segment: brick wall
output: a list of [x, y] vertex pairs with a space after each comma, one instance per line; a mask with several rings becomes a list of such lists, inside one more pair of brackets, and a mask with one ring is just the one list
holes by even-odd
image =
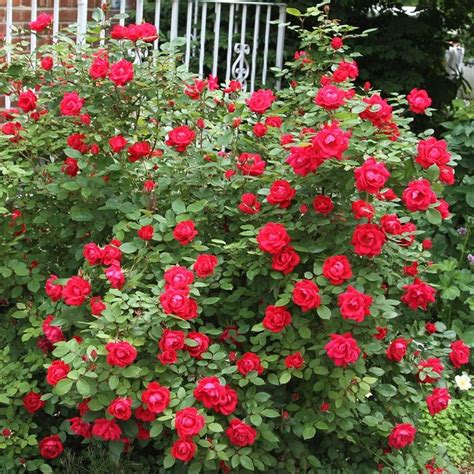
[[[31, 20], [31, 0], [13, 0], [13, 23], [17, 26], [26, 26]], [[76, 22], [77, 18], [77, 0], [60, 0], [59, 20], [60, 24], [60, 28], [65, 26], [68, 24]], [[37, 0], [37, 8], [38, 14], [42, 12], [46, 12], [53, 16], [53, 0]], [[7, 0], [0, 0], [0, 33], [5, 35], [6, 29], [6, 6]], [[89, 14], [90, 15], [93, 9], [100, 6], [102, 0], [88, 0]]]

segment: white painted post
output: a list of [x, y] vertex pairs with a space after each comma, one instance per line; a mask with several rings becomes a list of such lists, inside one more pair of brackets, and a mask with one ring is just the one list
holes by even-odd
[[207, 9], [207, 3], [203, 3], [202, 8], [201, 15], [201, 30], [200, 43], [199, 66], [199, 77], [202, 78], [203, 76], [204, 61], [205, 53], [205, 41], [206, 31]]
[[253, 93], [255, 86], [255, 81], [257, 61], [257, 55], [259, 36], [260, 12], [260, 5], [256, 5], [255, 10], [255, 16], [253, 46], [252, 55], [251, 78], [250, 92]]
[[158, 49], [159, 41], [160, 29], [160, 25], [161, 5], [161, 0], [155, 0], [155, 14], [154, 23], [157, 30], [158, 36], [158, 37], [154, 42], [154, 49]]
[[186, 70], [189, 70], [190, 57], [191, 53], [191, 43], [192, 39], [191, 32], [193, 17], [193, 4], [194, 6], [193, 0], [188, 0], [187, 11], [186, 37], [185, 35], [186, 40], [185, 61]]
[[[121, 15], [125, 14], [126, 10], [126, 0], [120, 0], [120, 8], [119, 12]], [[124, 18], [120, 18], [119, 20], [119, 24], [120, 26], [124, 26], [125, 24], [125, 20]]]
[[87, 29], [87, 20], [88, 0], [77, 0], [77, 43], [79, 44], [83, 42]]
[[217, 77], [218, 57], [219, 43], [220, 31], [221, 13], [221, 9], [222, 3], [215, 3], [215, 11], [214, 36], [213, 58], [212, 75]]
[[53, 43], [57, 43], [57, 37], [59, 30], [59, 14], [60, 16], [59, 9], [59, 1], [61, 0], [54, 0], [53, 7]]
[[[36, 35], [33, 31], [30, 36], [30, 53], [32, 54], [35, 52], [37, 43], [37, 39]], [[37, 0], [31, 0], [31, 21], [32, 21], [36, 20], [37, 16]], [[35, 61], [35, 58], [33, 58], [33, 61]]]
[[[6, 21], [6, 33], [5, 40], [7, 45], [11, 45], [12, 41], [12, 37], [13, 15], [13, 4], [12, 0], [7, 0]], [[11, 107], [11, 101], [10, 97], [6, 95], [5, 98], [5, 106], [7, 109]], [[11, 52], [7, 51], [6, 59], [8, 64], [11, 62]]]
[[230, 81], [232, 64], [233, 40], [234, 17], [235, 13], [235, 4], [232, 3], [230, 6], [229, 13], [228, 39], [227, 51], [227, 55], [226, 76], [225, 80], [226, 82]]
[[136, 24], [141, 24], [143, 20], [143, 11], [144, 5], [143, 0], [136, 0]]
[[[282, 70], [283, 66], [283, 57], [284, 47], [285, 31], [286, 11], [286, 7], [283, 5], [279, 7], [279, 15], [278, 32], [277, 39], [276, 62], [276, 67]], [[281, 79], [277, 79], [276, 88], [279, 89], [281, 88]]]
[[271, 15], [271, 6], [267, 6], [266, 24], [265, 29], [264, 49], [264, 53], [262, 73], [262, 85], [266, 84], [267, 75], [267, 71], [269, 42], [270, 27]]
[[171, 22], [170, 35], [170, 39], [171, 41], [175, 39], [178, 35], [178, 31], [179, 5], [179, 0], [172, 0]]
[[244, 72], [245, 58], [245, 39], [246, 33], [247, 11], [247, 4], [243, 4], [242, 10], [241, 27], [240, 46], [241, 50], [240, 52], [239, 69], [238, 80], [244, 85], [245, 76]]

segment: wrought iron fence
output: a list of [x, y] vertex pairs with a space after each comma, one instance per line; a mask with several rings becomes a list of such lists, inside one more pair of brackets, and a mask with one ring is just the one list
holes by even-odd
[[[252, 91], [258, 86], [264, 86], [269, 82], [270, 70], [274, 67], [278, 69], [283, 68], [286, 12], [286, 3], [232, 0], [154, 0], [154, 23], [159, 32], [162, 21], [162, 11], [167, 2], [171, 4], [171, 11], [169, 21], [169, 40], [179, 37], [185, 38], [184, 62], [185, 66], [202, 77], [208, 73], [215, 76], [219, 74], [219, 79], [227, 81], [232, 79], [240, 81], [246, 90]], [[144, 21], [144, 0], [136, 0], [134, 9], [127, 8], [127, 0], [112, 0], [112, 6], [120, 13], [118, 22], [123, 26], [126, 22], [125, 13], [133, 16], [136, 24]], [[89, 5], [89, 0], [77, 0], [77, 41], [81, 42], [86, 34]], [[6, 43], [12, 43], [13, 17], [14, 9], [12, 0], [7, 0], [6, 11]], [[61, 0], [53, 0], [53, 42], [57, 36], [59, 29], [59, 15], [61, 7]], [[31, 0], [31, 21], [37, 18], [38, 0]], [[37, 45], [37, 36], [33, 33], [29, 37], [31, 54], [35, 52]], [[160, 38], [154, 42], [154, 48], [159, 48]], [[274, 84], [278, 89], [281, 83], [277, 79]], [[11, 60], [10, 53], [7, 53], [7, 61]], [[100, 4], [106, 4], [106, 0], [100, 0]], [[274, 58], [274, 64], [270, 64], [270, 58]]]

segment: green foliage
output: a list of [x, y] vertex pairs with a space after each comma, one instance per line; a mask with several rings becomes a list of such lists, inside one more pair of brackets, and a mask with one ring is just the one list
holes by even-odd
[[431, 417], [428, 413], [424, 414], [422, 420], [422, 431], [427, 436], [428, 444], [434, 448], [441, 446], [445, 447], [447, 454], [454, 464], [458, 466], [463, 466], [470, 458], [471, 460], [474, 432], [474, 400], [465, 398], [453, 400], [448, 409], [439, 414], [435, 417]]
[[[371, 155], [390, 170], [389, 184], [399, 196], [412, 180], [426, 177], [440, 197], [444, 190], [435, 169], [422, 170], [414, 161], [418, 137], [410, 129], [411, 118], [405, 114], [406, 97], [392, 94], [393, 122], [401, 134], [398, 138], [359, 116], [366, 108], [367, 92], [346, 81], [338, 85], [344, 90], [345, 105], [329, 111], [314, 102], [322, 75], [330, 73], [341, 60], [351, 61], [354, 56], [346, 48], [336, 52], [330, 46], [330, 37], [354, 33], [352, 28], [338, 24], [315, 8], [300, 16], [315, 20], [319, 27], [309, 32], [297, 29], [310, 62], [291, 61], [283, 72], [285, 83], [295, 80], [292, 87], [279, 92], [269, 113], [283, 119], [282, 127], [269, 127], [262, 138], [252, 131], [265, 118], [249, 109], [247, 94], [204, 88], [195, 100], [183, 91], [194, 79], [179, 66], [183, 54], [178, 43], [163, 43], [159, 52], [139, 41], [135, 48], [149, 51], [142, 63], [134, 65], [134, 79], [121, 88], [108, 79], [91, 79], [89, 72], [103, 25], [93, 24], [85, 45], [77, 45], [65, 35], [54, 45], [40, 45], [40, 53], [55, 56], [55, 67], [50, 71], [30, 68], [31, 57], [15, 53], [12, 66], [1, 63], [0, 84], [18, 97], [18, 80], [24, 89], [38, 89], [38, 110], [47, 112], [36, 120], [21, 113], [21, 139], [0, 135], [0, 194], [5, 217], [0, 224], [1, 287], [3, 315], [0, 334], [2, 350], [0, 414], [13, 432], [2, 437], [2, 466], [9, 472], [71, 470], [77, 457], [91, 471], [110, 468], [110, 462], [90, 456], [104, 445], [112, 463], [132, 473], [136, 462], [147, 460], [155, 472], [216, 472], [223, 463], [238, 472], [374, 472], [381, 463], [388, 472], [415, 473], [436, 455], [419, 433], [413, 445], [386, 453], [387, 437], [397, 423], [418, 424], [426, 394], [416, 376], [420, 359], [442, 357], [445, 368], [441, 385], [451, 388], [453, 368], [447, 357], [457, 334], [440, 324], [432, 337], [422, 327], [433, 315], [402, 305], [403, 286], [414, 281], [403, 273], [403, 266], [418, 261], [422, 279], [429, 273], [430, 253], [422, 247], [423, 231], [413, 231], [412, 245], [391, 236], [384, 241], [382, 254], [371, 258], [359, 255], [350, 240], [359, 223], [350, 209], [353, 201], [364, 198], [374, 206], [376, 223], [386, 214], [397, 213], [403, 223], [428, 221], [427, 230], [438, 227], [440, 219], [434, 203], [426, 212], [409, 212], [399, 199], [389, 201], [355, 190], [354, 172]], [[85, 423], [112, 416], [108, 407], [117, 397], [131, 397], [133, 410], [142, 406], [142, 393], [152, 380], [170, 389], [170, 401], [156, 420], [139, 425], [135, 416], [119, 422], [122, 438], [105, 444], [98, 436], [82, 439], [73, 433], [69, 419], [78, 416], [79, 405], [87, 399], [88, 409], [82, 416]], [[315, 173], [295, 174], [288, 164], [289, 148], [282, 145], [282, 136], [291, 134], [294, 146], [308, 147], [312, 133], [333, 122], [351, 137], [343, 159], [323, 159]], [[192, 269], [201, 253], [217, 256], [217, 269], [206, 277], [195, 275], [188, 296], [196, 300], [197, 315], [188, 320], [169, 313], [160, 298], [167, 291], [163, 273], [176, 264]], [[272, 267], [271, 258], [258, 247], [256, 237], [268, 222], [284, 224], [301, 262], [285, 274]], [[52, 273], [63, 286], [75, 275], [90, 283], [93, 296], [101, 296], [106, 306], [100, 317], [92, 316], [89, 296], [76, 306], [44, 297], [43, 286]], [[185, 465], [169, 451], [177, 440], [175, 412], [194, 405], [206, 420], [195, 440], [198, 453]], [[210, 337], [209, 347], [197, 358], [181, 348], [174, 363], [161, 363], [157, 346], [166, 329], [188, 333], [198, 331]], [[238, 405], [229, 416], [205, 407], [193, 393], [200, 379], [213, 375], [237, 393]], [[82, 252], [85, 244], [93, 242], [102, 248], [114, 239], [123, 254], [119, 260], [126, 280], [122, 288], [112, 288], [104, 272], [109, 265], [86, 263]], [[337, 301], [349, 283], [372, 298], [370, 314], [359, 323], [342, 317]], [[332, 334], [352, 333], [361, 351], [348, 366], [336, 366], [325, 350]], [[310, 279], [318, 285], [322, 305], [306, 313], [291, 301], [296, 281]], [[323, 262], [333, 255], [347, 255], [354, 275], [345, 285], [332, 285], [323, 274]], [[107, 343], [125, 339], [137, 349], [138, 357], [124, 368], [107, 362]], [[154, 151], [136, 162], [127, 158], [127, 149], [113, 153], [108, 140], [119, 133], [126, 137], [129, 145], [147, 140]], [[293, 320], [282, 332], [272, 332], [262, 324], [266, 307], [286, 305]], [[272, 206], [267, 197], [272, 184], [285, 178], [297, 193], [289, 207]], [[62, 114], [59, 104], [65, 93], [77, 91], [92, 123]], [[241, 447], [226, 433], [234, 416], [256, 429], [256, 442]], [[57, 433], [67, 453], [46, 463], [39, 457], [37, 441]], [[246, 175], [236, 163], [243, 152], [258, 153], [266, 163], [261, 176]], [[104, 44], [110, 63], [135, 57], [131, 43], [107, 39]], [[411, 340], [406, 357], [398, 363], [386, 359], [387, 345], [399, 336]], [[178, 151], [169, 140], [170, 131], [185, 124], [196, 134], [185, 150]], [[199, 234], [186, 246], [177, 242], [173, 232], [178, 223], [192, 219]], [[331, 197], [335, 210], [327, 215], [301, 209], [322, 193]], [[246, 374], [234, 363], [249, 351], [260, 357], [263, 371]], [[63, 361], [71, 370], [54, 387], [44, 380], [51, 363]], [[244, 214], [237, 209], [243, 193], [254, 193], [263, 207], [257, 214]], [[24, 410], [22, 399], [31, 389], [41, 393], [45, 406], [33, 415]], [[51, 314], [65, 337], [48, 344], [44, 337], [46, 316]], [[72, 133], [83, 133], [87, 146], [98, 145], [97, 154], [67, 143]], [[299, 368], [286, 368], [284, 358], [299, 351], [306, 362]], [[67, 173], [64, 164], [67, 157], [77, 160], [78, 173]], [[153, 226], [153, 238], [144, 241], [137, 233], [144, 226]], [[388, 329], [386, 340], [373, 338], [379, 325]], [[140, 426], [148, 432], [151, 439], [138, 439]], [[148, 180], [154, 180], [155, 190], [143, 190]], [[449, 466], [449, 461], [437, 456], [436, 463]]]

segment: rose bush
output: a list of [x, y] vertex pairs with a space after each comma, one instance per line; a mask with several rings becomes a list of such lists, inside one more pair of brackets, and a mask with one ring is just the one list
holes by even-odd
[[458, 157], [441, 146], [429, 154], [430, 131], [417, 138], [409, 129], [408, 98], [394, 95], [388, 100], [368, 86], [354, 87], [358, 67], [346, 44], [333, 39], [352, 35], [350, 28], [330, 21], [316, 9], [308, 10], [322, 26], [310, 32], [301, 31], [303, 49], [283, 72], [290, 86], [278, 92], [262, 89], [247, 95], [234, 80], [222, 86], [216, 78], [198, 79], [181, 70], [179, 41], [152, 51], [156, 33], [148, 24], [114, 28], [102, 46], [95, 43], [109, 23], [97, 14], [86, 44], [78, 46], [66, 37], [38, 49], [39, 57], [53, 57], [53, 66], [30, 68], [30, 56], [17, 54], [11, 66], [2, 65], [1, 84], [19, 107], [4, 112], [0, 149], [4, 205], [1, 236], [2, 340], [2, 461], [6, 469], [49, 472], [61, 463], [63, 449], [81, 451], [91, 444], [106, 444], [114, 461], [154, 454], [154, 469], [196, 473], [221, 471], [342, 472], [414, 472], [433, 469], [447, 462], [428, 446], [420, 430], [422, 412], [428, 407], [433, 414], [446, 408], [455, 391], [452, 379], [469, 361], [470, 347], [439, 323], [430, 308], [438, 296], [435, 283], [425, 282], [431, 263], [429, 234], [416, 229], [422, 221], [436, 227], [450, 212], [441, 195]]

